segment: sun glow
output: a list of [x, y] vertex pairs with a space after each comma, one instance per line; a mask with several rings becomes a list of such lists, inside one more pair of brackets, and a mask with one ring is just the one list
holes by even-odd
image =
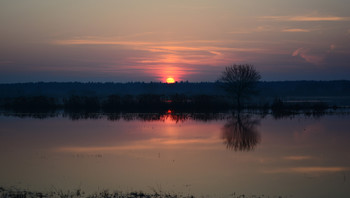
[[174, 78], [170, 77], [169, 76], [166, 80], [166, 83], [170, 84], [175, 83], [175, 82]]

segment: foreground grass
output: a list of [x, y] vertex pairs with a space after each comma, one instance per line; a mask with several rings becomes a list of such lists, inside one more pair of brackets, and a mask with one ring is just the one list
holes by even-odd
[[0, 198], [195, 198], [191, 195], [179, 195], [162, 192], [158, 192], [154, 191], [153, 193], [136, 192], [132, 192], [126, 193], [117, 191], [113, 192], [109, 192], [108, 190], [104, 190], [97, 193], [89, 194], [85, 194], [82, 190], [78, 189], [74, 191], [69, 191], [65, 192], [61, 191], [56, 191], [47, 193], [30, 191], [13, 188], [8, 188], [0, 187]]
[[[40, 192], [30, 191], [21, 189], [13, 188], [8, 188], [0, 187], [0, 198], [196, 198], [192, 195], [171, 194], [161, 191], [157, 191], [154, 189], [152, 189], [153, 193], [145, 193], [141, 191], [137, 192], [137, 191], [126, 193], [119, 191], [110, 192], [107, 190], [103, 190], [99, 192], [90, 194], [86, 194], [80, 189], [72, 191], [63, 192], [62, 190], [57, 190], [46, 193]], [[270, 196], [260, 195], [248, 195], [232, 193], [232, 194], [226, 196], [220, 195], [212, 196], [206, 195], [208, 196], [200, 196], [200, 198], [220, 197], [239, 198], [270, 198]], [[283, 198], [280, 196], [273, 196], [273, 198]]]

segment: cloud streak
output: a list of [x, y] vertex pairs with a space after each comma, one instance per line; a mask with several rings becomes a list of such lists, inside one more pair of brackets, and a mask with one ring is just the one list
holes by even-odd
[[300, 22], [329, 22], [346, 21], [350, 21], [350, 17], [329, 16], [315, 16], [305, 15], [302, 15], [298, 16], [262, 16], [258, 19], [265, 20], [283, 21]]
[[314, 158], [311, 156], [307, 156], [302, 155], [298, 156], [287, 156], [283, 157], [283, 159], [288, 160], [295, 161], [308, 160]]
[[324, 173], [337, 172], [341, 172], [350, 170], [350, 167], [343, 167], [333, 166], [329, 167], [323, 166], [310, 166], [306, 167], [298, 167], [284, 168], [280, 168], [269, 170], [262, 171], [265, 173]]
[[141, 49], [154, 52], [173, 51], [213, 51], [215, 55], [219, 53], [215, 51], [228, 51], [251, 52], [265, 52], [268, 50], [261, 48], [237, 47], [221, 47], [217, 45], [224, 43], [231, 43], [235, 41], [226, 41], [204, 40], [177, 41], [169, 42], [153, 42], [131, 41], [117, 41], [113, 40], [93, 39], [68, 39], [66, 40], [55, 40], [51, 42], [51, 44], [58, 45], [120, 45], [132, 47], [140, 47], [136, 49]]
[[291, 28], [289, 29], [283, 29], [282, 32], [309, 32], [311, 31], [307, 29], [295, 28]]
[[[112, 46], [108, 49], [113, 51], [114, 49], [129, 50], [129, 51], [125, 58], [120, 59], [117, 67], [126, 69], [135, 68], [143, 69], [143, 73], [156, 75], [157, 80], [163, 79], [165, 75], [171, 75], [177, 77], [177, 80], [185, 80], [184, 76], [188, 77], [188, 75], [201, 73], [204, 69], [198, 70], [199, 67], [209, 66], [213, 67], [231, 64], [234, 62], [242, 62], [244, 59], [237, 54], [261, 54], [276, 53], [264, 48], [245, 46], [243, 48], [241, 43], [230, 40], [197, 40], [175, 41], [161, 42], [163, 41], [149, 41], [145, 42], [141, 41], [128, 41], [109, 38], [86, 37], [82, 39], [77, 39], [55, 40], [51, 42], [52, 45], [65, 46], [82, 46], [86, 45], [95, 46]], [[122, 65], [128, 65], [127, 68]]]
[[322, 64], [324, 60], [324, 56], [323, 55], [313, 54], [310, 52], [311, 50], [307, 48], [297, 48], [292, 54], [293, 57], [297, 57], [298, 56], [302, 58], [306, 61], [312, 64], [316, 65], [320, 65]]

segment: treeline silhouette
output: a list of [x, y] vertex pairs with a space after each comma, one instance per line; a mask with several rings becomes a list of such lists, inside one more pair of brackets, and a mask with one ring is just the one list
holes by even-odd
[[177, 109], [178, 111], [199, 112], [218, 112], [230, 109], [230, 103], [228, 98], [211, 95], [197, 95], [189, 96], [182, 94], [177, 94], [168, 96], [152, 94], [143, 94], [141, 95], [110, 95], [105, 98], [73, 95], [67, 98], [59, 100], [52, 97], [42, 96], [35, 96], [7, 98], [3, 100], [1, 106], [4, 110], [8, 110], [16, 112], [36, 112], [41, 113], [50, 112], [63, 109], [68, 112], [104, 112], [108, 113], [121, 112], [163, 112], [172, 109]]
[[218, 89], [217, 84], [212, 82], [200, 82], [196, 83], [180, 82], [172, 84], [168, 84], [159, 82], [152, 82], [148, 83], [142, 82], [117, 83], [111, 82], [102, 83], [98, 82], [90, 82], [86, 83], [78, 82], [38, 82], [34, 83], [22, 83], [0, 84], [0, 98], [12, 97], [41, 95], [58, 98], [63, 97], [68, 97], [72, 95], [89, 96], [106, 97], [113, 94], [120, 95], [130, 95], [153, 94], [163, 94], [170, 95], [177, 94], [196, 95], [200, 94], [211, 95], [219, 95], [224, 94], [223, 90]]
[[[181, 82], [172, 84], [158, 83], [85, 83], [74, 82], [70, 83], [46, 83], [37, 83], [0, 84], [0, 109], [14, 112], [41, 113], [46, 113], [63, 110], [67, 112], [99, 112], [103, 113], [132, 112], [163, 112], [171, 109], [175, 109], [179, 112], [225, 112], [236, 108], [233, 98], [229, 97], [225, 91], [221, 88], [220, 83], [213, 83], [207, 82], [197, 83]], [[287, 81], [285, 82], [259, 82], [258, 85], [259, 94], [251, 96], [250, 101], [244, 101], [243, 109], [256, 109], [271, 112], [277, 115], [282, 114], [293, 114], [306, 111], [319, 112], [332, 108], [345, 107], [350, 105], [350, 81]]]
[[[143, 94], [170, 95], [178, 94], [193, 95], [226, 95], [225, 91], [221, 89], [219, 83], [215, 82], [200, 82], [196, 83], [190, 82], [181, 82], [170, 84], [155, 82], [146, 83], [142, 82], [118, 83], [108, 82], [104, 83], [92, 82], [87, 83], [77, 82], [37, 82], [35, 83], [22, 83], [0, 84], [0, 98], [10, 98], [24, 96], [38, 96], [40, 95], [57, 98], [66, 98], [72, 95], [87, 96], [106, 97], [113, 94], [120, 95], [139, 95]], [[287, 97], [339, 97], [350, 96], [350, 81], [346, 80], [339, 80], [337, 81], [290, 81], [258, 82], [257, 87], [260, 92], [259, 95], [259, 100], [262, 98], [269, 98], [273, 100], [276, 97], [286, 98]]]
[[[4, 110], [15, 112], [40, 113], [47, 113], [62, 110], [66, 112], [85, 113], [107, 113], [130, 112], [165, 112], [169, 110], [175, 110], [179, 112], [226, 112], [235, 108], [230, 98], [225, 96], [207, 95], [196, 95], [190, 96], [182, 94], [177, 94], [168, 96], [164, 95], [148, 94], [140, 95], [111, 95], [105, 98], [73, 95], [67, 98], [60, 100], [52, 97], [40, 96], [17, 97], [4, 99], [0, 107]], [[256, 110], [270, 112], [276, 115], [283, 114], [295, 114], [306, 111], [319, 113], [331, 109], [336, 109], [339, 107], [326, 104], [328, 103], [317, 101], [284, 101], [278, 97], [271, 103], [266, 103], [262, 105], [252, 104], [245, 105], [245, 109]]]

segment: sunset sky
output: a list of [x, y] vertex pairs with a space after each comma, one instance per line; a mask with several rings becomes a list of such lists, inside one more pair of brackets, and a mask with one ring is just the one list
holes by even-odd
[[291, 1], [279, 0], [176, 0], [49, 0], [0, 0], [0, 83], [51, 81], [96, 81], [101, 82], [160, 81], [165, 82], [170, 76], [177, 81], [215, 81], [226, 65], [252, 63], [262, 75], [262, 80], [329, 80], [350, 79], [350, 0], [295, 0]]

